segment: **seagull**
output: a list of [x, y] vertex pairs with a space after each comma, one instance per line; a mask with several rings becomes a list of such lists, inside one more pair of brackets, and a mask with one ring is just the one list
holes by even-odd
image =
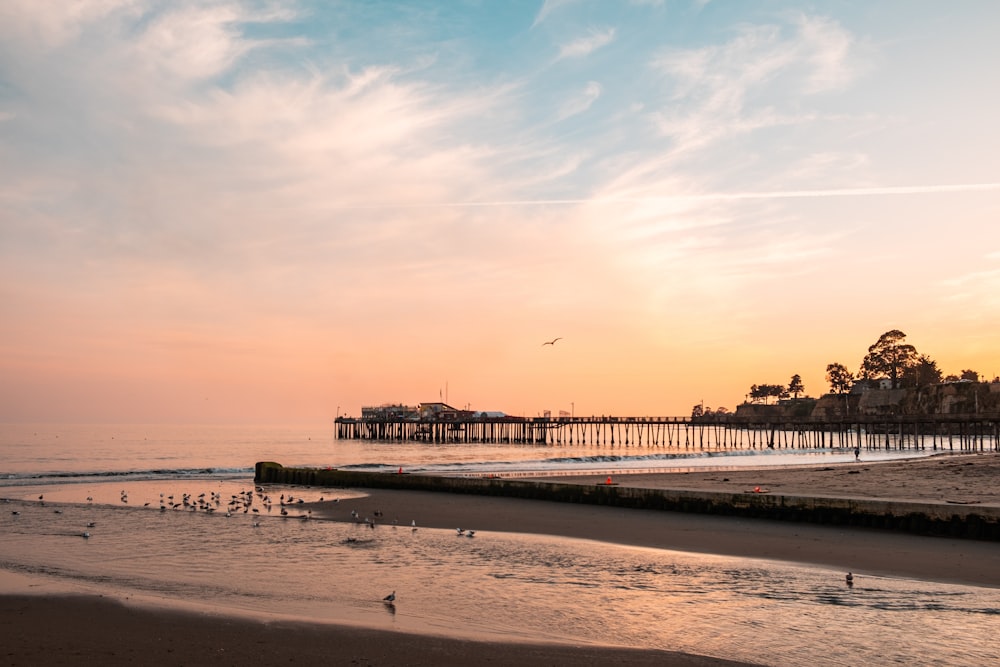
[[549, 345], [554, 345], [557, 341], [562, 339], [562, 337], [557, 337], [550, 341], [547, 341], [542, 344], [542, 346]]
[[393, 591], [393, 592], [383, 598], [384, 599], [382, 600], [388, 604], [393, 604], [396, 598], [395, 591]]
[[456, 528], [458, 536], [459, 535], [463, 535], [465, 531], [465, 529], [460, 528]]
[[474, 537], [475, 532], [475, 530], [471, 530], [471, 529], [467, 531], [467, 536], [470, 538]]

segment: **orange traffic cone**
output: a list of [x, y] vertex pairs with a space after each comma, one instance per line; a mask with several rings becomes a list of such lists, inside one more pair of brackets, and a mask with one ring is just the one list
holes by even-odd
[[612, 484], [612, 480], [611, 476], [608, 476], [605, 483], [606, 485], [610, 485]]

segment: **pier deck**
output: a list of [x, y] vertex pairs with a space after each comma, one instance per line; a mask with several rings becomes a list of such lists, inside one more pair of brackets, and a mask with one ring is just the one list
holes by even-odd
[[644, 417], [619, 417], [607, 416], [540, 418], [504, 417], [500, 418], [466, 417], [444, 420], [338, 417], [335, 421], [336, 438], [345, 440], [422, 441], [433, 443], [466, 443], [606, 446], [611, 447], [642, 447], [687, 450], [715, 450], [840, 448], [865, 450], [888, 449], [927, 449], [951, 451], [997, 451], [1000, 440], [1000, 414], [957, 415], [858, 416], [850, 418], [817, 420], [808, 418], [743, 418], [731, 415], [724, 418]]

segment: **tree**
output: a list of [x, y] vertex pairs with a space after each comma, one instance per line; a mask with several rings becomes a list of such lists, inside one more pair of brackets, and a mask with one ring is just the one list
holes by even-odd
[[843, 364], [837, 363], [830, 363], [826, 369], [826, 381], [830, 384], [831, 392], [839, 394], [847, 393], [851, 388], [854, 381], [854, 376]]
[[691, 417], [695, 419], [702, 417], [704, 413], [704, 407], [702, 403], [693, 405]]
[[762, 400], [767, 406], [769, 397], [781, 397], [786, 394], [785, 389], [782, 385], [766, 384], [755, 385], [750, 388], [750, 395], [754, 403]]
[[804, 386], [799, 374], [794, 374], [791, 378], [787, 391], [797, 400], [799, 393], [804, 393]]
[[936, 384], [939, 384], [942, 380], [942, 374], [935, 361], [926, 355], [920, 355], [915, 364], [904, 371], [902, 380], [905, 386], [920, 387]]
[[961, 371], [960, 380], [967, 380], [973, 382], [979, 382], [979, 373], [973, 370], [966, 369]]
[[914, 346], [904, 343], [906, 334], [899, 330], [891, 330], [881, 335], [877, 342], [868, 348], [868, 352], [861, 365], [860, 377], [867, 380], [876, 380], [882, 378], [889, 378], [892, 388], [899, 388], [904, 371], [917, 363], [918, 354]]

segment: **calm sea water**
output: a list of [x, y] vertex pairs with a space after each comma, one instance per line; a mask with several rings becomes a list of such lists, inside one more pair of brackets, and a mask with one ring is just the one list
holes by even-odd
[[[858, 574], [853, 589], [844, 587], [842, 572], [783, 562], [685, 553], [544, 536], [479, 533], [471, 540], [451, 530], [382, 526], [373, 531], [352, 523], [282, 518], [256, 502], [259, 513], [226, 510], [232, 496], [254, 491], [251, 466], [260, 459], [284, 464], [435, 471], [451, 474], [547, 474], [559, 472], [779, 465], [853, 460], [850, 452], [773, 453], [735, 456], [644, 448], [434, 445], [334, 441], [325, 429], [273, 428], [0, 425], [0, 499], [0, 569], [75, 589], [121, 593], [165, 605], [212, 605], [235, 613], [264, 614], [444, 635], [622, 645], [680, 650], [774, 665], [825, 664], [984, 665], [1000, 661], [1000, 589]], [[161, 501], [179, 502], [183, 495], [219, 497], [216, 511], [159, 510]], [[268, 488], [269, 496], [291, 493], [314, 501], [331, 490]], [[337, 492], [345, 521], [358, 492]], [[381, 604], [381, 598], [393, 589], [399, 598], [394, 608]]]

